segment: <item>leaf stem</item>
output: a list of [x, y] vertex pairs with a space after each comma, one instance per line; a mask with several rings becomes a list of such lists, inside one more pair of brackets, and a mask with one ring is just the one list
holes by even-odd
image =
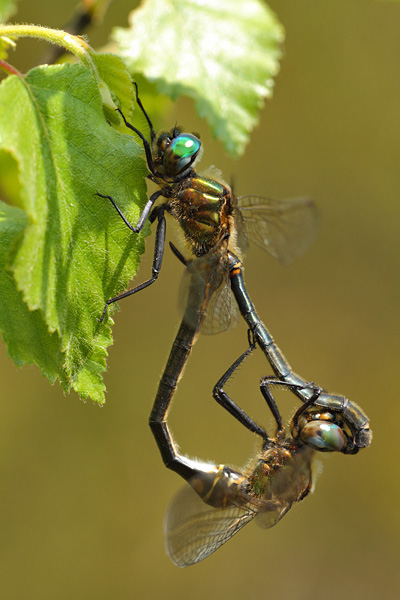
[[103, 103], [112, 109], [116, 109], [116, 106], [111, 97], [110, 91], [99, 75], [94, 58], [96, 54], [92, 47], [87, 43], [83, 37], [72, 35], [62, 30], [32, 25], [16, 24], [14, 25], [0, 25], [0, 37], [28, 37], [37, 38], [55, 44], [59, 45], [79, 58], [82, 62], [91, 72], [97, 81], [102, 98]]
[[0, 69], [9, 74], [10, 75], [16, 75], [20, 77], [24, 75], [20, 72], [14, 67], [5, 61], [0, 59]]

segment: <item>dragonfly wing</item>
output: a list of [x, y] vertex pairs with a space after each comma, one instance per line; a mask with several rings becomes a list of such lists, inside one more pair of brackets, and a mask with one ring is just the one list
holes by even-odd
[[316, 207], [310, 198], [296, 198], [277, 201], [265, 198], [253, 196], [244, 196], [237, 199], [239, 209], [244, 220], [247, 237], [257, 245], [268, 252], [283, 264], [289, 264], [297, 257], [305, 252], [314, 239], [317, 230], [318, 222]]
[[204, 503], [194, 490], [188, 485], [179, 492], [173, 500], [167, 512], [164, 525], [167, 552], [172, 561], [179, 567], [184, 567], [200, 562], [214, 552], [234, 535], [245, 525], [255, 518], [256, 512], [249, 507], [230, 506], [222, 508], [215, 508]]
[[[241, 211], [239, 204], [242, 205], [242, 198], [238, 198], [234, 195], [232, 196], [233, 212], [234, 220], [236, 232], [236, 243], [240, 250], [244, 253], [248, 250], [248, 246], [249, 246], [244, 216]], [[244, 200], [248, 197], [243, 197]]]
[[186, 322], [198, 328], [201, 322], [201, 331], [206, 334], [215, 334], [224, 331], [237, 322], [238, 318], [238, 312], [231, 292], [228, 269], [226, 248], [222, 247], [218, 244], [212, 251], [201, 257], [193, 259], [188, 265], [183, 278], [180, 297], [184, 304]]
[[[270, 483], [269, 492], [271, 499], [266, 505], [266, 510], [260, 510], [257, 516], [257, 524], [264, 528], [269, 528], [275, 525], [290, 509], [296, 503], [303, 499], [312, 490], [312, 459], [315, 452], [309, 447], [305, 446], [298, 451], [291, 461], [274, 476]], [[272, 509], [268, 507], [270, 505]]]
[[207, 335], [219, 333], [226, 330], [232, 326], [236, 326], [238, 319], [238, 310], [231, 290], [228, 272], [226, 272], [220, 285], [211, 296], [209, 301], [206, 307], [204, 320], [201, 326], [202, 333]]

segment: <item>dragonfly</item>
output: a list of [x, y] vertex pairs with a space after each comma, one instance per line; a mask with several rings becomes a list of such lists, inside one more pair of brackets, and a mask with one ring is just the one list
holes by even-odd
[[[254, 519], [264, 528], [272, 527], [298, 502], [304, 499], [314, 488], [314, 473], [313, 464], [317, 452], [341, 451], [345, 445], [347, 436], [342, 418], [335, 410], [323, 409], [316, 404], [322, 390], [310, 383], [309, 388], [312, 393], [308, 401], [297, 410], [291, 420], [290, 433], [286, 433], [270, 387], [275, 381], [270, 381], [261, 388], [277, 424], [275, 435], [270, 438], [262, 427], [256, 432], [262, 436], [262, 446], [254, 458], [250, 467], [240, 470], [224, 465], [206, 464], [191, 460], [193, 474], [188, 483], [175, 497], [167, 512], [165, 522], [166, 550], [172, 561], [179, 567], [185, 567], [202, 561], [230, 539], [243, 527]], [[255, 347], [254, 340], [251, 345], [222, 377], [220, 384], [224, 385], [237, 367]]]
[[[183, 132], [177, 126], [157, 136], [151, 121], [140, 100], [135, 82], [137, 104], [149, 125], [150, 143], [141, 131], [128, 122], [120, 109], [120, 114], [126, 126], [138, 136], [142, 142], [149, 171], [148, 178], [160, 187], [152, 194], [145, 205], [136, 225], [130, 223], [112, 196], [96, 192], [97, 196], [109, 200], [128, 228], [135, 233], [140, 233], [148, 219], [150, 223], [157, 221], [151, 278], [107, 301], [99, 322], [104, 319], [110, 305], [142, 290], [155, 282], [159, 275], [162, 265], [166, 234], [166, 223], [165, 214], [171, 215], [180, 225], [193, 257], [207, 256], [219, 243], [219, 249], [226, 253], [218, 257], [220, 281], [215, 280], [215, 305], [219, 318], [204, 319], [203, 333], [217, 333], [226, 329], [235, 321], [234, 305], [227, 306], [225, 311], [218, 310], [218, 296], [221, 304], [229, 298], [228, 280], [225, 276], [229, 250], [239, 256], [248, 248], [248, 238], [283, 264], [288, 264], [305, 252], [314, 239], [317, 228], [317, 214], [315, 206], [311, 199], [302, 197], [278, 201], [256, 196], [244, 196], [237, 198], [230, 187], [223, 181], [221, 173], [216, 168], [209, 169], [205, 175], [199, 175], [194, 167], [202, 152], [201, 140], [193, 134]], [[221, 240], [227, 240], [228, 244], [221, 244]]]

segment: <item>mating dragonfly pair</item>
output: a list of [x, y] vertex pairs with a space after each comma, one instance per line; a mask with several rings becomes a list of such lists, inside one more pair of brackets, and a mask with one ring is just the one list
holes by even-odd
[[[188, 295], [184, 315], [158, 388], [150, 419], [150, 425], [165, 465], [184, 478], [191, 486], [176, 498], [167, 515], [167, 550], [174, 563], [182, 567], [201, 561], [231, 537], [244, 525], [258, 515], [265, 527], [272, 527], [298, 501], [305, 497], [312, 487], [312, 461], [315, 451], [336, 451], [352, 455], [371, 443], [371, 434], [368, 418], [359, 407], [343, 396], [331, 394], [295, 373], [258, 316], [245, 287], [240, 256], [249, 238], [281, 262], [287, 264], [304, 252], [313, 238], [317, 226], [316, 212], [312, 201], [302, 198], [274, 201], [252, 196], [237, 198], [215, 169], [204, 177], [197, 174], [194, 165], [200, 155], [201, 143], [196, 135], [181, 132], [177, 127], [157, 137], [150, 120], [139, 98], [136, 87], [137, 103], [147, 121], [150, 132], [150, 141], [120, 113], [127, 127], [139, 137], [143, 145], [149, 172], [148, 178], [160, 187], [147, 201], [136, 226], [130, 224], [111, 195], [96, 194], [110, 201], [127, 226], [135, 233], [140, 232], [147, 220], [157, 223], [152, 275], [147, 281], [107, 301], [101, 319], [105, 317], [109, 305], [149, 286], [157, 279], [162, 265], [166, 232], [166, 212], [178, 221], [193, 255], [189, 260], [170, 242], [175, 256], [185, 265], [188, 282]], [[224, 330], [237, 320], [238, 309], [247, 325], [249, 345], [215, 385], [212, 396], [247, 429], [262, 437], [262, 448], [251, 471], [244, 473], [226, 466], [209, 464], [188, 458], [177, 451], [166, 421], [169, 407], [198, 333], [216, 333]], [[223, 387], [237, 368], [257, 346], [263, 351], [274, 374], [261, 380], [260, 390], [276, 422], [276, 434], [272, 438], [230, 398]], [[278, 407], [271, 392], [271, 385], [281, 385], [292, 391], [302, 403], [291, 421], [290, 434], [286, 433]]]

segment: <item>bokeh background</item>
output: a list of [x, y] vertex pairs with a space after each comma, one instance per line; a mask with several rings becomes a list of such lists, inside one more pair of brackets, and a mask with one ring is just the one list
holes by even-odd
[[[104, 409], [81, 401], [73, 393], [65, 398], [58, 383], [52, 388], [34, 367], [17, 369], [0, 346], [0, 581], [1, 597], [10, 600], [31, 599], [190, 599], [259, 597], [307, 600], [322, 593], [325, 600], [337, 598], [399, 598], [399, 414], [400, 189], [399, 172], [400, 122], [400, 3], [366, 0], [305, 0], [301, 2], [269, 1], [286, 29], [285, 55], [273, 98], [266, 106], [244, 157], [234, 162], [224, 155], [220, 145], [210, 138], [206, 123], [197, 119], [191, 101], [181, 99], [158, 127], [167, 127], [176, 121], [201, 134], [205, 148], [202, 165], [217, 164], [228, 179], [233, 173], [237, 192], [282, 197], [307, 194], [316, 199], [321, 219], [319, 235], [312, 249], [292, 266], [285, 269], [254, 247], [246, 255], [246, 282], [260, 314], [297, 372], [360, 404], [372, 420], [373, 446], [354, 457], [339, 455], [323, 457], [324, 470], [313, 495], [294, 508], [275, 528], [265, 531], [250, 525], [200, 565], [178, 570], [164, 552], [162, 524], [167, 505], [182, 483], [177, 476], [163, 467], [147, 423], [158, 382], [178, 325], [177, 294], [182, 269], [168, 251], [158, 284], [120, 304], [106, 378], [108, 393]], [[185, 454], [241, 466], [256, 452], [258, 442], [211, 400], [211, 388], [225, 369], [245, 347], [245, 328], [241, 323], [237, 329], [216, 337], [200, 338], [181, 383], [169, 422]], [[259, 378], [269, 372], [260, 351], [246, 362], [230, 387], [233, 398], [266, 426], [270, 422], [258, 389]], [[16, 21], [62, 26], [70, 15], [76, 1], [21, 0]], [[105, 44], [111, 25], [124, 25], [133, 0], [114, 2], [103, 25], [88, 32], [93, 46]], [[22, 41], [13, 63], [24, 71], [43, 55], [44, 47], [34, 41]], [[151, 268], [153, 238], [149, 238], [137, 282], [146, 278]], [[287, 419], [296, 405], [288, 393], [278, 398]]]

